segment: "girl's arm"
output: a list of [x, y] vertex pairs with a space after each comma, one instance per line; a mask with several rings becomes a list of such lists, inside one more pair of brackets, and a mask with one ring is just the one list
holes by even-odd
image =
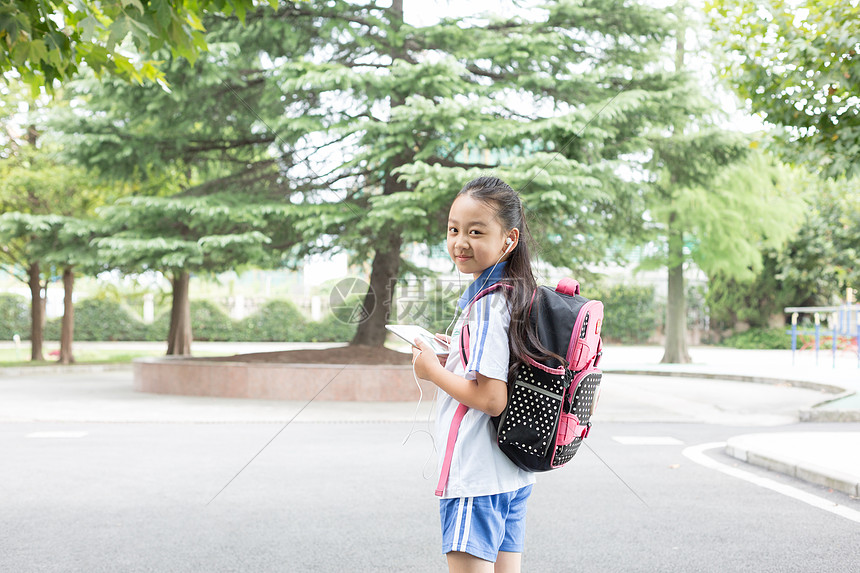
[[415, 343], [419, 346], [420, 350], [413, 348], [413, 358], [416, 375], [421, 378], [431, 381], [460, 403], [483, 412], [491, 416], [497, 416], [502, 413], [507, 403], [507, 383], [502, 380], [487, 377], [477, 372], [477, 380], [470, 380], [456, 375], [444, 368], [432, 350], [421, 339], [416, 339]]

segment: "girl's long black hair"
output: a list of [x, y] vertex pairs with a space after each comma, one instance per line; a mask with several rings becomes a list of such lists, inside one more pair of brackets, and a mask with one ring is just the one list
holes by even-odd
[[484, 176], [473, 180], [466, 184], [457, 196], [467, 195], [496, 209], [496, 217], [505, 230], [519, 229], [519, 241], [507, 260], [505, 271], [505, 281], [512, 285], [513, 289], [505, 289], [511, 316], [509, 335], [511, 357], [509, 371], [509, 383], [518, 366], [526, 361], [527, 357], [539, 362], [545, 362], [548, 356], [567, 366], [566, 360], [545, 348], [539, 339], [529, 316], [533, 295], [537, 296], [537, 286], [531, 266], [530, 245], [535, 243], [529, 231], [520, 195], [500, 178]]

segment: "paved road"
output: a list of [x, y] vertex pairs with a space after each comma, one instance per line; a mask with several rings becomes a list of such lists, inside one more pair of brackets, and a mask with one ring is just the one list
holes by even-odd
[[[284, 422], [301, 412], [296, 421], [411, 421], [415, 416], [418, 393], [416, 388], [415, 402], [390, 403], [314, 402], [308, 405], [302, 402], [160, 395], [135, 392], [132, 387], [132, 374], [129, 370], [59, 375], [48, 373], [28, 376], [0, 377], [0, 422], [45, 421], [158, 422]], [[769, 426], [796, 422], [798, 410], [830, 397], [825, 392], [809, 389], [706, 379], [624, 375], [605, 373], [595, 421], [650, 421], [694, 422]], [[425, 395], [420, 407], [418, 419], [427, 419], [433, 397]]]
[[[303, 404], [134, 394], [127, 371], [55, 377], [44, 375], [0, 380], [0, 571], [176, 571], [180, 572], [291, 571], [443, 571], [432, 479], [421, 476], [433, 449], [427, 434], [415, 433], [405, 446], [401, 444], [410, 431], [426, 429], [426, 407], [413, 429], [414, 404], [312, 404], [286, 426]], [[795, 411], [819, 401], [820, 391], [710, 380], [621, 376], [608, 374], [589, 445], [567, 469], [541, 475], [530, 508], [525, 571], [756, 571], [850, 571], [860, 560], [860, 522], [860, 500], [738, 462], [715, 447], [704, 450], [708, 467], [690, 457], [698, 447], [752, 432], [833, 431], [834, 424], [796, 424]], [[271, 439], [270, 443], [222, 493], [218, 493]], [[860, 424], [838, 424], [843, 431], [860, 431]], [[741, 469], [744, 477], [726, 474], [721, 468]]]
[[[440, 554], [432, 480], [422, 478], [421, 469], [431, 451], [429, 440], [417, 434], [406, 446], [400, 445], [411, 424], [388, 423], [296, 423], [286, 428], [219, 496], [215, 495], [283, 425], [279, 424], [179, 424], [13, 423], [0, 425], [0, 449], [3, 453], [0, 528], [0, 571], [173, 571], [192, 572], [249, 571], [442, 571], [445, 563]], [[859, 525], [840, 516], [695, 463], [684, 455], [686, 447], [725, 440], [728, 436], [762, 428], [688, 423], [604, 423], [589, 437], [590, 448], [566, 469], [542, 475], [531, 501], [525, 571], [814, 571], [847, 572], [860, 560]], [[860, 513], [860, 502], [773, 473], [768, 478]], [[738, 462], [713, 449], [711, 460], [735, 467]], [[661, 445], [629, 444], [647, 437]]]

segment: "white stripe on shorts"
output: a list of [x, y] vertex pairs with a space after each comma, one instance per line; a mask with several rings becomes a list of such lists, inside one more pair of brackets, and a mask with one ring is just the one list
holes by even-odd
[[465, 498], [460, 498], [460, 504], [459, 502], [457, 517], [455, 521], [455, 527], [453, 535], [452, 549], [456, 549], [458, 545], [459, 541], [460, 533], [460, 522], [462, 517]]
[[[465, 551], [469, 538], [472, 515], [473, 503], [474, 498], [469, 497], [471, 498], [467, 498], [467, 503], [468, 503], [465, 528], [462, 541], [459, 550], [461, 552]], [[459, 531], [459, 525], [458, 528]]]

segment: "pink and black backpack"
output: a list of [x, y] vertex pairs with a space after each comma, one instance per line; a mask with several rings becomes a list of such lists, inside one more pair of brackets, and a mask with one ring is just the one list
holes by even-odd
[[[545, 286], [538, 287], [533, 294], [529, 317], [541, 343], [547, 349], [564, 358], [564, 364], [549, 356], [540, 362], [530, 359], [518, 367], [509, 381], [508, 404], [500, 416], [492, 418], [497, 430], [499, 447], [515, 464], [524, 470], [538, 472], [558, 468], [570, 461], [591, 429], [591, 419], [598, 397], [602, 373], [597, 367], [602, 355], [601, 330], [603, 319], [603, 302], [582, 297], [578, 281], [567, 278], [560, 280], [555, 290]], [[460, 404], [452, 421], [442, 471], [436, 493], [441, 496], [446, 485], [455, 442], [460, 423], [468, 408]], [[468, 315], [476, 301], [496, 289], [510, 286], [500, 282], [480, 292], [467, 308], [460, 338], [460, 351], [463, 364], [467, 364], [469, 348]]]

